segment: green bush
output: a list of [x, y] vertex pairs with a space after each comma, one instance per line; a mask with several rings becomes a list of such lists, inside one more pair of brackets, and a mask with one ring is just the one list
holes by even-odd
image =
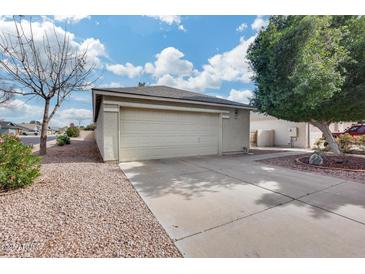
[[15, 189], [27, 185], [31, 184], [36, 177], [40, 175], [40, 165], [41, 157], [33, 155], [31, 147], [22, 143], [18, 137], [11, 135], [0, 135], [0, 189], [6, 191], [10, 189]]
[[356, 145], [358, 145], [361, 150], [365, 152], [365, 135], [362, 135], [356, 138]]
[[70, 144], [71, 142], [70, 137], [65, 134], [63, 135], [56, 136], [58, 137], [56, 139], [57, 145], [62, 146], [66, 144]]
[[341, 151], [345, 153], [346, 153], [350, 152], [352, 147], [355, 142], [355, 140], [350, 134], [346, 133], [347, 134], [342, 134], [337, 137], [336, 140], [339, 145]]
[[79, 128], [75, 127], [71, 126], [73, 127], [68, 127], [66, 131], [66, 135], [70, 137], [79, 137], [80, 133], [80, 132]]
[[320, 138], [314, 142], [315, 150], [320, 151], [322, 150], [324, 146], [325, 140], [324, 138]]
[[96, 129], [96, 125], [94, 124], [90, 124], [86, 126], [85, 129], [85, 130], [90, 131], [92, 131]]

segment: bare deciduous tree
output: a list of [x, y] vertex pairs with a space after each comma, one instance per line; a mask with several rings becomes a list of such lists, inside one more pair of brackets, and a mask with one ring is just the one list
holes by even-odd
[[0, 91], [0, 104], [4, 103], [9, 100], [10, 100], [10, 99], [12, 96], [12, 94], [8, 92]]
[[30, 21], [14, 18], [15, 33], [0, 33], [0, 65], [2, 76], [6, 82], [13, 86], [10, 88], [2, 88], [3, 94], [17, 94], [40, 97], [44, 102], [44, 108], [40, 139], [40, 155], [46, 154], [47, 131], [49, 123], [66, 98], [74, 91], [88, 89], [92, 82], [96, 80], [90, 81], [95, 65], [93, 64], [87, 64], [87, 49], [82, 50], [75, 46], [70, 39], [70, 35], [66, 32], [62, 34], [57, 33], [54, 27], [52, 33], [44, 32], [41, 38], [35, 36], [33, 32], [31, 19]]

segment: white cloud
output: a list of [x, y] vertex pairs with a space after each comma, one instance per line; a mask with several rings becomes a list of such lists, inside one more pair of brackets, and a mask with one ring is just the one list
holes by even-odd
[[183, 58], [184, 54], [180, 51], [172, 47], [167, 48], [161, 51], [161, 53], [156, 55], [156, 60], [154, 64], [148, 63], [145, 66], [145, 72], [151, 74], [155, 77], [157, 85], [169, 85], [185, 89], [203, 91], [208, 88], [219, 88], [222, 81], [236, 81], [246, 83], [251, 82], [252, 73], [246, 58], [247, 51], [249, 46], [254, 40], [256, 36], [252, 36], [246, 40], [242, 38], [237, 46], [230, 50], [220, 54], [217, 54], [208, 59], [208, 63], [204, 65], [201, 70], [194, 69], [191, 62]]
[[242, 32], [249, 26], [245, 23], [243, 23], [239, 25], [236, 29], [237, 32]]
[[[39, 105], [35, 105], [34, 102], [28, 102], [15, 98], [17, 99], [12, 100], [0, 105], [1, 118], [7, 120], [18, 123], [24, 122], [28, 122], [32, 120], [37, 120], [41, 121], [43, 113], [43, 107]], [[92, 111], [87, 109], [82, 109], [72, 108], [64, 109], [60, 108], [56, 113], [50, 123], [51, 127], [60, 127], [69, 125], [71, 123], [80, 124], [78, 123], [85, 124], [91, 123], [92, 117]]]
[[71, 94], [69, 98], [70, 98], [71, 101], [75, 101], [83, 103], [91, 103], [91, 94], [89, 93], [77, 93], [75, 92]]
[[108, 56], [107, 55], [106, 50], [104, 45], [103, 45], [99, 39], [91, 38], [87, 38], [89, 39], [84, 40], [80, 46], [80, 50], [83, 51], [87, 50], [87, 61], [92, 64], [95, 64], [97, 67], [101, 65], [101, 61], [100, 57]]
[[181, 16], [175, 15], [155, 15], [151, 16], [148, 16], [153, 18], [169, 25], [177, 25], [179, 30], [184, 31], [186, 31], [184, 27], [181, 23]]
[[40, 106], [18, 99], [19, 95], [16, 98], [0, 105], [0, 111], [1, 115], [0, 118], [6, 120], [7, 120], [18, 123], [24, 122], [28, 122], [31, 120], [39, 120], [42, 116], [43, 112], [43, 108]]
[[106, 69], [111, 72], [117, 75], [126, 76], [130, 77], [128, 78], [133, 78], [137, 77], [141, 75], [143, 71], [143, 68], [140, 66], [135, 66], [132, 64], [127, 62], [125, 65], [121, 64], [112, 64], [106, 65]]
[[99, 86], [106, 88], [116, 88], [123, 87], [124, 85], [118, 82], [111, 82], [107, 84], [102, 84]]
[[183, 25], [179, 25], [178, 28], [180, 30], [184, 32], [186, 32], [186, 30]]
[[268, 24], [268, 20], [263, 19], [263, 17], [261, 16], [257, 16], [253, 23], [252, 22], [251, 27], [254, 31], [258, 32], [259, 31], [263, 28], [265, 28]]
[[169, 25], [175, 24], [178, 25], [181, 23], [181, 17], [177, 15], [152, 15], [154, 16], [149, 16], [155, 19], [159, 20]]
[[145, 72], [151, 74], [152, 74], [156, 77], [160, 77], [160, 76], [168, 74], [176, 76], [187, 76], [192, 74], [193, 64], [189, 61], [183, 59], [184, 55], [181, 51], [173, 47], [169, 47], [164, 49], [160, 53], [156, 55], [156, 60], [154, 64], [148, 63], [145, 64]]
[[[66, 35], [70, 42], [71, 50], [78, 51], [82, 51], [87, 49], [87, 65], [91, 65], [94, 64], [98, 66], [101, 62], [101, 57], [107, 56], [106, 51], [104, 46], [99, 39], [92, 38], [88, 38], [80, 42], [76, 39], [75, 35], [71, 32], [66, 31], [61, 27], [57, 26], [51, 21], [44, 17], [42, 21], [32, 21], [32, 30], [34, 39], [37, 46], [42, 49], [44, 40], [46, 34], [50, 42], [52, 49], [57, 50], [57, 42], [56, 37], [60, 40]], [[0, 17], [0, 33], [6, 33], [12, 36], [14, 40], [15, 38], [16, 31], [13, 20], [5, 17]], [[24, 29], [25, 34], [29, 37], [30, 33], [29, 21], [26, 19], [22, 19], [21, 22]], [[15, 40], [12, 42], [16, 43]]]
[[77, 23], [82, 20], [85, 19], [90, 19], [90, 16], [88, 15], [55, 15], [54, 18], [57, 21], [72, 23]]
[[229, 100], [238, 102], [246, 104], [248, 104], [253, 95], [253, 92], [250, 90], [241, 90], [231, 89], [228, 97], [226, 98]]
[[37, 113], [38, 114], [42, 113], [43, 109], [40, 107], [29, 104], [19, 99], [14, 99], [9, 101], [8, 101], [0, 105], [0, 109], [2, 112], [19, 113], [20, 113], [25, 116]]
[[68, 108], [70, 109], [67, 109], [59, 110], [51, 121], [51, 126], [56, 127], [61, 127], [69, 125], [70, 123], [74, 123], [75, 125], [82, 124], [86, 124], [91, 122], [92, 116], [92, 111], [87, 109]]

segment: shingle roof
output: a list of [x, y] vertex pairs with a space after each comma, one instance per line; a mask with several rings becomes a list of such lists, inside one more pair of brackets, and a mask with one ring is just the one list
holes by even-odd
[[1, 120], [0, 123], [0, 128], [9, 128], [11, 129], [22, 128], [22, 127], [12, 122], [8, 121]]
[[250, 107], [249, 105], [236, 102], [212, 96], [205, 95], [200, 93], [183, 90], [166, 86], [146, 86], [142, 87], [138, 87], [116, 88], [93, 88], [93, 90], [106, 91], [111, 92], [128, 94], [135, 95], [149, 96], [154, 97], [167, 98], [181, 100], [195, 101], [199, 102], [220, 104], [224, 105], [242, 107]]

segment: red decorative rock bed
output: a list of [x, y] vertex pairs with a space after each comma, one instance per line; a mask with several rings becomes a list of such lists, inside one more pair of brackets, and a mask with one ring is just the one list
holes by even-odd
[[[346, 181], [351, 181], [360, 183], [365, 184], [365, 171], [358, 171], [347, 169], [331, 167], [319, 168], [318, 166], [307, 164], [299, 163], [298, 158], [309, 158], [311, 154], [303, 154], [301, 155], [296, 155], [277, 157], [261, 160], [257, 161], [263, 163], [287, 168], [307, 172], [320, 174], [328, 176], [331, 176], [343, 179]], [[354, 161], [358, 161], [357, 158], [364, 160], [364, 158], [357, 157], [353, 156], [346, 156], [357, 159]]]
[[365, 172], [365, 158], [360, 157], [348, 156], [341, 157], [339, 156], [325, 156], [324, 158], [323, 165], [317, 166], [319, 165], [313, 165], [309, 163], [310, 154], [306, 156], [297, 158], [296, 162], [300, 164], [309, 165], [317, 168], [330, 169], [337, 169], [349, 171], [360, 172]]

